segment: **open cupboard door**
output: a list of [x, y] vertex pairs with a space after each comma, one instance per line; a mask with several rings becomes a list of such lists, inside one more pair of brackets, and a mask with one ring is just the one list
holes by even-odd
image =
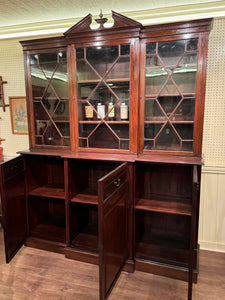
[[6, 256], [6, 262], [9, 263], [10, 261], [20, 248], [23, 244], [26, 237], [27, 231], [26, 203], [25, 173], [24, 162], [23, 157], [19, 156], [9, 161], [5, 162], [0, 165], [0, 182], [1, 194], [2, 216], [2, 223], [4, 231], [5, 252]]
[[128, 228], [127, 224], [128, 212], [129, 184], [129, 173], [128, 163], [123, 163], [123, 164], [102, 178], [98, 182], [99, 208], [99, 263], [100, 275], [99, 279], [100, 285], [100, 300], [107, 299], [113, 286], [120, 274], [120, 272], [128, 256]]

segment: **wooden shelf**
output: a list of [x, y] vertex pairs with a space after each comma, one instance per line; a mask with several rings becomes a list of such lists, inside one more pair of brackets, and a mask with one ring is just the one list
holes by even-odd
[[34, 196], [39, 196], [53, 198], [61, 199], [65, 199], [65, 192], [63, 188], [60, 188], [52, 186], [41, 186], [39, 187], [38, 187], [29, 192], [29, 195]]
[[[100, 77], [99, 79], [87, 80], [89, 79], [85, 80], [80, 80], [76, 83], [81, 84], [93, 84], [98, 83], [103, 80]], [[104, 81], [108, 83], [109, 81], [109, 83], [112, 82], [112, 83], [115, 82], [129, 82], [130, 80], [130, 78], [116, 78], [118, 79], [114, 78], [116, 79], [104, 79]]]
[[175, 121], [177, 120], [171, 120], [166, 119], [162, 120], [158, 120], [144, 121], [145, 124], [163, 124], [169, 121], [173, 124], [194, 124], [194, 121], [188, 121], [184, 120], [184, 121], [179, 120]]
[[[146, 94], [145, 97], [145, 101], [148, 100], [148, 101], [152, 101], [152, 99], [164, 97], [179, 97], [180, 95], [178, 94], [160, 93], [160, 96], [157, 92], [156, 94]], [[183, 93], [183, 97], [186, 98], [195, 98], [196, 96], [196, 94], [194, 93]]]
[[90, 204], [98, 205], [98, 197], [97, 195], [83, 194], [77, 194], [76, 196], [71, 199], [71, 202], [79, 203]]
[[[49, 97], [45, 98], [41, 97], [33, 97], [33, 101], [41, 102], [40, 101], [41, 99], [54, 100], [58, 100], [58, 98], [56, 97]], [[69, 97], [63, 97], [59, 100], [62, 101], [69, 101]]]
[[[128, 124], [131, 122], [127, 121], [108, 121], [104, 120], [105, 123], [112, 124], [116, 124], [114, 125], [120, 124], [118, 125], [123, 124]], [[88, 121], [84, 121], [86, 120], [82, 121], [79, 121], [80, 124], [97, 124], [101, 123], [101, 120], [97, 121], [92, 120]]]
[[171, 214], [183, 215], [187, 216], [191, 216], [191, 204], [184, 203], [171, 201], [152, 200], [148, 199], [138, 199], [135, 208], [141, 210], [156, 212]]
[[46, 119], [37, 119], [34, 121], [39, 122], [48, 122], [52, 121], [53, 119], [53, 122], [58, 123], [69, 123], [71, 122], [67, 119], [63, 120], [62, 118], [60, 119], [54, 118], [54, 116], [52, 120], [50, 118]]

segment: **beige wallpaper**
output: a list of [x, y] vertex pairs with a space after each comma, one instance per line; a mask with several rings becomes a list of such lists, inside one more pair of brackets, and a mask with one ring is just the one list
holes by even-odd
[[206, 92], [203, 137], [203, 155], [205, 166], [225, 166], [225, 18], [219, 18], [214, 20], [213, 29], [210, 34], [208, 53], [207, 72]]
[[[23, 63], [23, 57], [22, 48], [18, 40], [13, 39], [11, 40], [6, 40], [0, 41], [0, 75], [2, 76], [3, 80], [8, 82], [4, 86], [4, 94], [5, 102], [8, 103], [8, 96], [25, 96], [24, 68]], [[9, 106], [4, 113], [0, 107], [0, 137], [6, 139], [2, 143], [4, 156], [15, 156], [16, 152], [20, 150], [25, 150], [29, 147], [27, 135], [22, 135], [12, 134], [10, 115]]]

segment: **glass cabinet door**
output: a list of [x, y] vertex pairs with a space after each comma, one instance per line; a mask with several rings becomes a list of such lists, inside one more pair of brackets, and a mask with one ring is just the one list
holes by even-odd
[[180, 151], [193, 152], [193, 139], [195, 111], [196, 89], [198, 49], [198, 39], [190, 39], [188, 40], [183, 40], [163, 41], [146, 43], [145, 48], [145, 93], [144, 97], [145, 101], [144, 124], [144, 150]]
[[49, 145], [70, 146], [69, 113], [69, 104], [68, 87], [67, 64], [66, 50], [49, 53], [30, 54], [30, 61], [31, 76], [33, 109], [34, 111], [35, 145]]
[[79, 148], [99, 148], [118, 149], [129, 150], [129, 109], [130, 87], [130, 45], [113, 45], [109, 46], [79, 48], [76, 49], [77, 98], [78, 104], [79, 141]]

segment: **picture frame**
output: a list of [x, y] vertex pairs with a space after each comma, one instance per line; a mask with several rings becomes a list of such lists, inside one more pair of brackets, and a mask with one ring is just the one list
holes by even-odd
[[26, 97], [24, 96], [12, 96], [14, 97], [9, 97], [9, 101], [10, 111], [11, 121], [12, 133], [15, 134], [28, 134], [28, 127], [27, 112]]

